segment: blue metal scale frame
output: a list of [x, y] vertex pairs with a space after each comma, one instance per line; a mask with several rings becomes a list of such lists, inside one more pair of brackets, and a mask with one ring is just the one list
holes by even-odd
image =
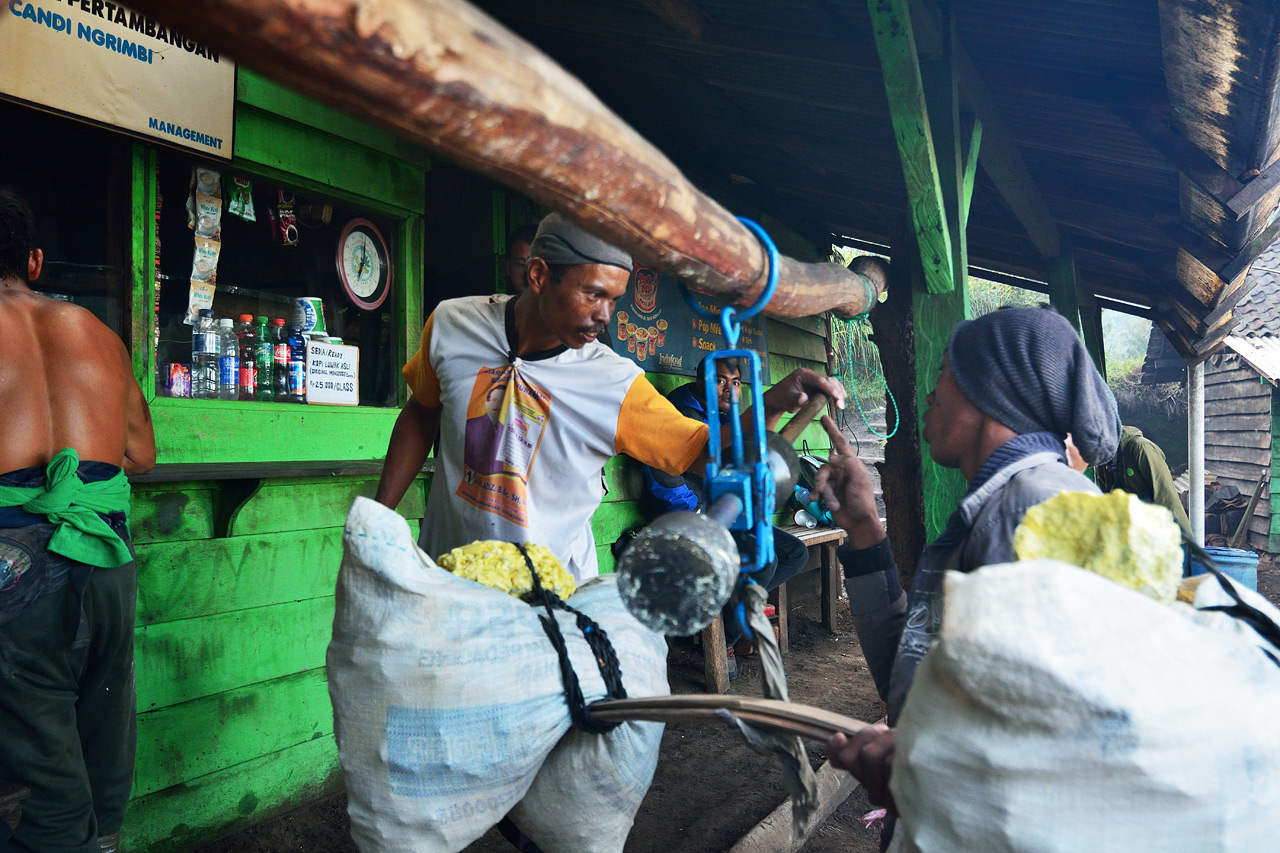
[[[765, 288], [753, 305], [741, 310], [726, 304], [718, 317], [704, 309], [683, 285], [681, 291], [686, 302], [699, 316], [720, 322], [729, 348], [709, 353], [704, 374], [704, 400], [716, 400], [716, 362], [726, 359], [743, 359], [747, 364], [752, 397], [751, 422], [756, 460], [747, 462], [739, 400], [736, 395], [731, 402], [727, 428], [731, 431], [730, 458], [725, 461], [718, 417], [708, 417], [708, 448], [711, 458], [705, 474], [706, 506], [713, 507], [725, 497], [737, 498], [742, 509], [727, 527], [731, 530], [751, 533], [752, 547], [740, 548], [741, 572], [739, 583], [754, 583], [751, 575], [763, 569], [774, 556], [772, 517], [775, 511], [775, 475], [768, 463], [760, 359], [754, 350], [736, 348], [742, 323], [763, 311], [774, 294], [778, 276], [778, 254], [776, 246], [763, 228], [753, 221], [738, 217], [760, 239], [767, 256], [768, 272]], [[750, 638], [743, 605], [739, 604], [738, 616], [746, 636]]]

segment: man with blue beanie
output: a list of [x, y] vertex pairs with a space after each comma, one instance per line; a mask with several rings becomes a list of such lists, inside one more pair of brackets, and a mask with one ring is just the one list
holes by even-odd
[[888, 705], [888, 726], [876, 724], [850, 740], [839, 734], [830, 743], [831, 763], [854, 774], [866, 786], [871, 802], [894, 808], [888, 790], [896, 724], [919, 662], [938, 633], [942, 616], [942, 577], [947, 570], [966, 572], [1015, 559], [1012, 535], [1027, 509], [1063, 491], [1100, 492], [1092, 482], [1068, 466], [1063, 442], [1069, 432], [1085, 461], [1097, 465], [1114, 456], [1121, 433], [1115, 400], [1068, 320], [1044, 308], [1006, 308], [958, 325], [950, 337], [935, 390], [927, 398], [923, 437], [936, 464], [961, 470], [970, 486], [941, 535], [921, 553], [910, 594], [904, 593], [874, 501], [868, 473], [829, 418], [822, 419], [833, 441], [831, 462], [818, 475], [816, 484], [837, 522], [850, 536], [840, 553], [856, 629], [879, 692]]

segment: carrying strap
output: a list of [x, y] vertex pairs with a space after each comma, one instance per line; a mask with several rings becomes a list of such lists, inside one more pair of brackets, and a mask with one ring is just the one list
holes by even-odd
[[544, 606], [546, 614], [538, 614], [543, 627], [558, 655], [566, 700], [573, 723], [584, 731], [595, 734], [604, 734], [617, 727], [620, 722], [604, 722], [596, 720], [587, 709], [585, 701], [554, 611], [558, 608], [575, 615], [577, 624], [594, 656], [606, 689], [605, 699], [622, 699], [628, 697], [623, 685], [618, 659], [606, 632], [587, 616], [567, 604], [554, 593], [543, 588], [532, 560], [523, 543], [517, 543], [531, 574], [533, 594]]
[[[1244, 601], [1232, 584], [1218, 568], [1207, 552], [1184, 534], [1184, 541], [1194, 558], [1205, 567], [1206, 571], [1214, 576], [1222, 588], [1235, 603], [1228, 605], [1210, 605], [1198, 609], [1207, 612], [1223, 612], [1246, 624], [1276, 649], [1280, 651], [1280, 626], [1270, 617], [1252, 605]], [[1280, 659], [1273, 651], [1259, 647], [1276, 666], [1280, 666]]]

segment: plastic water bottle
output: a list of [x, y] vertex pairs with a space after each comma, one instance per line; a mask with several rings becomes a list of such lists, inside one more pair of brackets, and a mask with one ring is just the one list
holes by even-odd
[[196, 323], [193, 327], [192, 346], [191, 387], [192, 397], [198, 399], [217, 399], [220, 346], [219, 330], [214, 326], [213, 313], [212, 309], [201, 309]]
[[254, 332], [256, 338], [255, 355], [256, 379], [256, 389], [255, 400], [269, 402], [274, 399], [273, 369], [274, 355], [274, 345], [268, 330], [267, 317], [258, 315], [255, 325]]
[[239, 369], [238, 398], [242, 401], [255, 400], [257, 387], [256, 380], [256, 346], [257, 340], [252, 325], [253, 315], [241, 314], [235, 328], [238, 340], [239, 354]]
[[273, 346], [273, 383], [274, 399], [279, 402], [287, 402], [290, 396], [289, 383], [290, 363], [291, 359], [290, 352], [289, 337], [285, 327], [285, 319], [277, 318], [272, 321], [271, 334]]
[[305, 403], [306, 381], [306, 362], [307, 340], [303, 335], [300, 328], [296, 327], [290, 329], [288, 340], [290, 354], [289, 367], [289, 381], [288, 385], [289, 401], [297, 403]]
[[219, 335], [220, 345], [218, 387], [218, 398], [222, 400], [238, 400], [239, 366], [239, 342], [233, 327], [233, 321], [227, 317], [219, 321]]

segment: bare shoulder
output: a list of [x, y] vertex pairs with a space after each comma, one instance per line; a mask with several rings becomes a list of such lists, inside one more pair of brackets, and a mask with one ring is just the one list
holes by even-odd
[[113, 345], [123, 345], [119, 336], [87, 309], [72, 303], [33, 294], [34, 299], [38, 300], [33, 306], [33, 312], [37, 313], [41, 322], [54, 325], [58, 331], [68, 336], [75, 335], [104, 347], [109, 341]]

